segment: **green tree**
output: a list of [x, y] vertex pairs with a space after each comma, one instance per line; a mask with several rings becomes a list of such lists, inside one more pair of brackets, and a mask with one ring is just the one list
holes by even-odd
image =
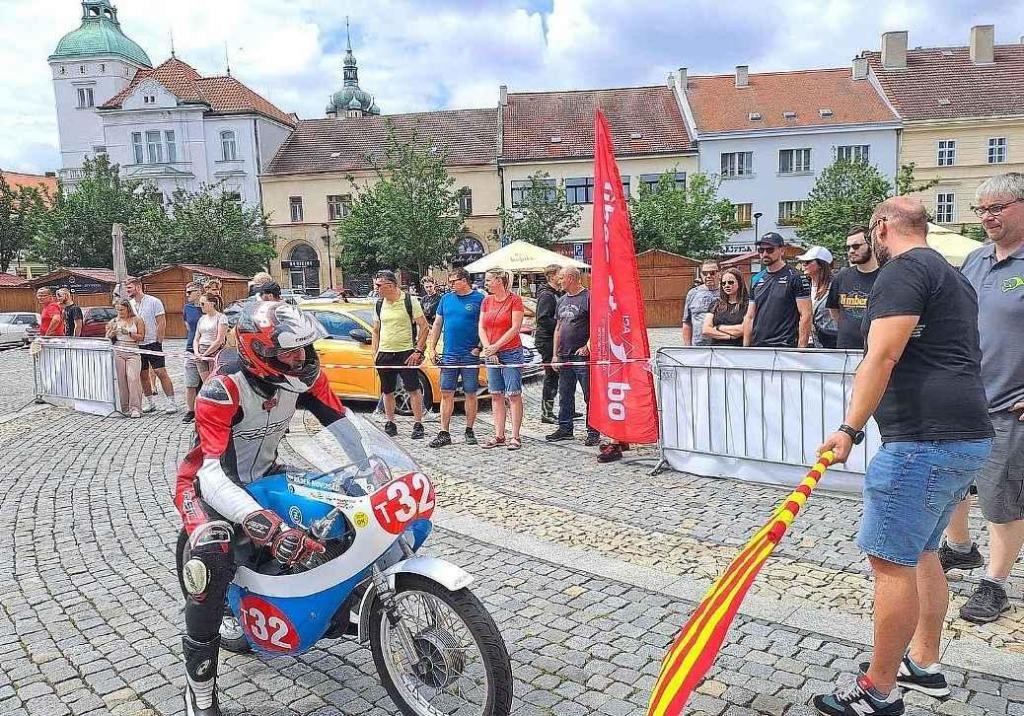
[[351, 179], [353, 199], [348, 215], [337, 223], [337, 235], [342, 238], [341, 264], [347, 271], [370, 272], [383, 268], [396, 268], [422, 275], [430, 267], [444, 264], [453, 254], [455, 241], [461, 233], [464, 218], [460, 215], [454, 178], [449, 175], [445, 166], [445, 153], [423, 145], [415, 135], [408, 141], [400, 141], [395, 135], [394, 128], [389, 126], [389, 136], [380, 158], [367, 157], [375, 167], [377, 181], [369, 186], [360, 188]]
[[797, 232], [798, 237], [809, 244], [825, 246], [837, 255], [842, 255], [847, 230], [854, 225], [868, 223], [875, 205], [892, 195], [892, 185], [874, 166], [862, 161], [837, 160], [823, 170], [809, 195]]
[[499, 211], [505, 235], [509, 241], [521, 240], [540, 247], [548, 248], [567, 236], [581, 224], [581, 210], [579, 206], [567, 204], [565, 189], [546, 173], [538, 172], [528, 178], [529, 186], [524, 188], [521, 200], [517, 201], [515, 206], [503, 206]]
[[129, 225], [142, 214], [152, 210], [155, 201], [140, 181], [120, 177], [118, 165], [110, 163], [105, 154], [93, 159], [86, 159], [82, 167], [83, 177], [73, 190], [65, 191], [61, 185], [49, 208], [41, 218], [30, 250], [32, 255], [52, 269], [59, 266], [112, 267], [111, 229], [114, 223]]
[[937, 185], [940, 183], [938, 179], [933, 179], [917, 183], [914, 177], [915, 163], [912, 162], [905, 165], [901, 165], [897, 174], [896, 181], [896, 195], [904, 195], [924, 191]]
[[45, 215], [45, 201], [49, 199], [39, 188], [27, 186], [11, 188], [0, 170], [0, 272], [7, 272], [10, 266], [21, 251], [27, 249], [34, 238]]
[[704, 173], [689, 175], [686, 187], [677, 186], [675, 169], [661, 174], [655, 188], [642, 184], [637, 195], [629, 199], [629, 209], [637, 253], [654, 248], [694, 257], [701, 257], [711, 254], [725, 243], [733, 226], [735, 211], [731, 201], [717, 197], [719, 180]]

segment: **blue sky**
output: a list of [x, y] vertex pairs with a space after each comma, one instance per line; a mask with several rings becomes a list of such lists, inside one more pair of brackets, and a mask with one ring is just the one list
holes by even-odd
[[[284, 109], [306, 118], [322, 116], [328, 96], [340, 86], [346, 15], [350, 15], [361, 84], [387, 113], [495, 105], [501, 83], [513, 91], [608, 87], [663, 83], [668, 72], [685, 65], [692, 74], [730, 72], [736, 64], [749, 64], [751, 72], [802, 68], [846, 66], [861, 49], [877, 49], [882, 31], [909, 30], [911, 46], [964, 45], [972, 24], [995, 23], [998, 43], [1019, 42], [1024, 32], [1024, 3], [1005, 0], [740, 0], [678, 0], [658, 3], [639, 0], [515, 0], [414, 2], [391, 0], [374, 2], [300, 0], [181, 0], [159, 7], [150, 0], [115, 0], [124, 31], [144, 48], [156, 64], [169, 57], [172, 31], [178, 55], [206, 75], [223, 73], [226, 43], [234, 75]], [[58, 168], [56, 120], [46, 58], [63, 34], [77, 27], [81, 12], [78, 0], [2, 0], [4, 19], [0, 30], [0, 169], [41, 172]]]

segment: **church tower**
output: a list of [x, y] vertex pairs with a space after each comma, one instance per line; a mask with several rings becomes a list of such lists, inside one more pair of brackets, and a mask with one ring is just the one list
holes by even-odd
[[150, 59], [143, 49], [123, 33], [117, 17], [117, 10], [109, 0], [83, 0], [80, 26], [62, 38], [48, 59], [51, 69], [58, 123], [63, 178], [72, 185], [76, 179], [74, 170], [80, 168], [85, 157], [104, 153], [102, 123], [95, 108], [101, 105], [130, 83], [137, 70], [151, 67]]
[[325, 110], [327, 117], [357, 117], [380, 114], [380, 109], [375, 103], [373, 95], [359, 88], [357, 62], [352, 50], [348, 22], [346, 17], [347, 50], [343, 62], [343, 88], [332, 95]]

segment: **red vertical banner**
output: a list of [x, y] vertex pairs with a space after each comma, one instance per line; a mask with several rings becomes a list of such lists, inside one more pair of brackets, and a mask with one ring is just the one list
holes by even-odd
[[659, 431], [653, 379], [650, 363], [650, 350], [632, 232], [621, 180], [606, 119], [598, 109], [595, 118], [595, 188], [592, 247], [592, 273], [590, 311], [591, 354], [589, 426], [603, 434], [620, 442], [639, 443], [656, 443]]

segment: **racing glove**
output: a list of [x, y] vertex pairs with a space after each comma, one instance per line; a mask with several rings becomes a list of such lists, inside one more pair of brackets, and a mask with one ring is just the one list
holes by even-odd
[[282, 529], [283, 521], [277, 514], [270, 510], [264, 509], [250, 513], [245, 517], [241, 524], [243, 531], [257, 547], [263, 547], [272, 543]]
[[293, 528], [286, 528], [278, 534], [273, 543], [271, 549], [272, 554], [281, 564], [288, 566], [305, 562], [315, 553], [323, 554], [326, 550], [324, 545], [308, 535], [305, 530]]

